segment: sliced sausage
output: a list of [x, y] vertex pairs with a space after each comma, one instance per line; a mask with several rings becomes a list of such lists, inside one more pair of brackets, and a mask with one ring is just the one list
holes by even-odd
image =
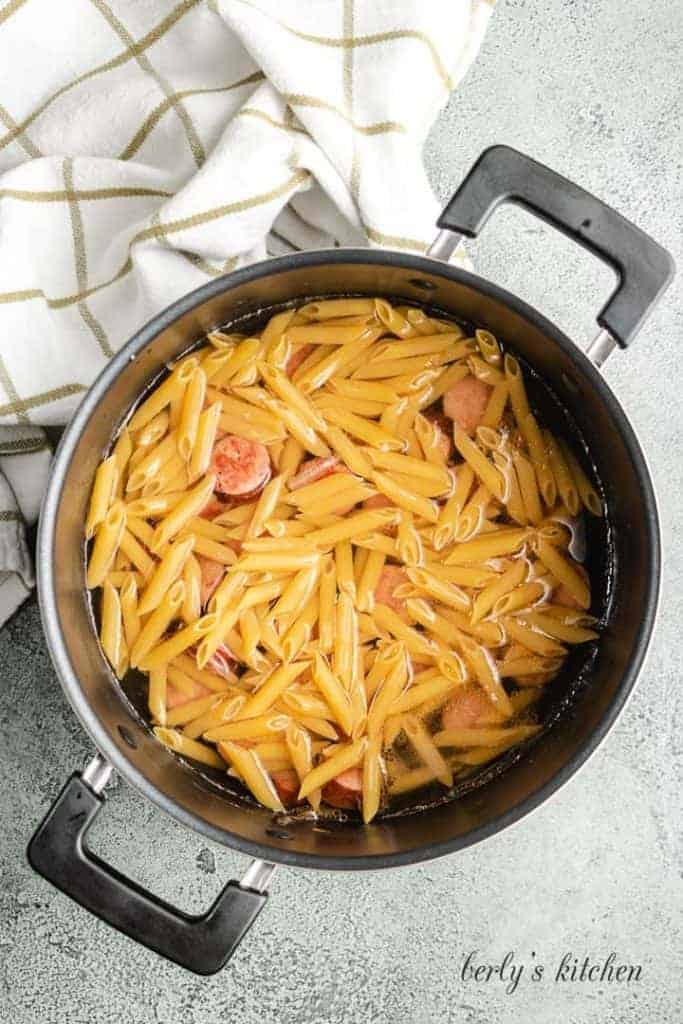
[[283, 770], [271, 773], [271, 778], [277, 793], [283, 805], [290, 806], [297, 803], [297, 797], [300, 786], [299, 778], [294, 771]]
[[285, 370], [286, 375], [291, 378], [299, 367], [305, 360], [313, 350], [315, 346], [309, 344], [305, 344], [300, 346], [297, 350], [292, 353], [286, 363]]
[[354, 767], [342, 773], [326, 785], [322, 791], [322, 799], [329, 805], [343, 809], [357, 809], [360, 804], [362, 792], [362, 772], [360, 768]]
[[214, 494], [198, 514], [202, 518], [212, 520], [226, 510], [228, 506], [217, 498]]
[[442, 729], [448, 729], [472, 728], [500, 722], [500, 716], [482, 689], [475, 686], [466, 686], [456, 691], [455, 695], [444, 708], [442, 714]]
[[212, 692], [198, 682], [192, 681], [193, 685], [193, 691], [191, 695], [187, 695], [182, 692], [169, 683], [167, 687], [166, 702], [166, 706], [168, 710], [178, 707], [187, 703], [192, 700], [208, 695]]
[[309, 459], [302, 464], [297, 473], [290, 478], [288, 485], [290, 491], [300, 489], [336, 472], [345, 472], [346, 468], [337, 456], [327, 456], [325, 457], [316, 457]]
[[[559, 584], [553, 593], [553, 602], [557, 604], [578, 610], [584, 610], [577, 600], [569, 591], [564, 584]], [[574, 562], [574, 567], [582, 577], [585, 583], [588, 584], [589, 580], [588, 574], [582, 565]]]
[[402, 584], [408, 582], [408, 577], [404, 569], [398, 566], [389, 564], [384, 566], [378, 581], [374, 594], [376, 603], [386, 605], [402, 617], [406, 615], [406, 609], [405, 600], [394, 595], [395, 589]]
[[363, 503], [363, 507], [366, 509], [378, 509], [393, 506], [393, 502], [384, 494], [379, 493], [367, 499]]
[[226, 569], [225, 565], [214, 560], [200, 555], [196, 556], [201, 572], [201, 581], [200, 596], [202, 608], [205, 608], [214, 592], [225, 574]]
[[491, 386], [471, 375], [459, 381], [448, 390], [443, 397], [443, 408], [445, 415], [455, 422], [460, 428], [470, 435], [473, 435], [483, 416], [492, 390]]
[[210, 470], [216, 474], [216, 490], [223, 494], [234, 496], [254, 495], [265, 486], [270, 476], [271, 466], [267, 448], [262, 444], [235, 435], [227, 434], [213, 448]]

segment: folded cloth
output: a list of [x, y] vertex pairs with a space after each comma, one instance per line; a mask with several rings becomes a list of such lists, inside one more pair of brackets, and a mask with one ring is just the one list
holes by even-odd
[[[421, 252], [430, 244], [438, 210], [422, 165], [421, 148], [430, 125], [477, 54], [494, 0], [164, 0], [154, 3], [137, 0], [4, 0], [0, 12], [0, 473], [0, 620], [11, 614], [33, 583], [21, 518], [34, 519], [48, 455], [39, 425], [66, 423], [88, 385], [116, 350], [152, 315], [203, 282], [271, 254], [338, 245], [372, 245]], [[43, 445], [29, 459], [23, 444]]]

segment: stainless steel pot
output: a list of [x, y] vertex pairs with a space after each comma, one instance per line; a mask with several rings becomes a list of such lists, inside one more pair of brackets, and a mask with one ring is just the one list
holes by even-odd
[[[30, 843], [28, 856], [35, 869], [98, 916], [162, 954], [199, 973], [213, 973], [224, 964], [264, 904], [266, 884], [276, 862], [309, 868], [362, 869], [393, 867], [452, 853], [495, 833], [533, 810], [575, 773], [612, 727], [637, 678], [653, 626], [660, 582], [660, 545], [656, 502], [643, 454], [628, 420], [597, 368], [616, 344], [626, 347], [669, 283], [674, 269], [669, 254], [613, 210], [546, 168], [503, 146], [485, 151], [443, 213], [437, 238], [427, 257], [357, 249], [311, 252], [270, 260], [223, 277], [182, 298], [144, 327], [113, 359], [89, 391], [60, 444], [43, 510], [38, 545], [39, 591], [45, 631], [53, 662], [69, 701], [100, 752], [86, 770], [70, 779]], [[218, 325], [261, 319], [282, 307], [308, 299], [341, 294], [380, 295], [429, 306], [494, 332], [547, 384], [553, 397], [539, 391], [545, 417], [585, 444], [609, 512], [595, 534], [593, 576], [603, 635], [595, 648], [576, 650], [544, 700], [542, 712], [548, 726], [531, 747], [462, 792], [455, 801], [428, 804], [418, 813], [400, 810], [370, 825], [278, 820], [206, 770], [199, 770], [158, 745], [133, 694], [125, 695], [110, 672], [99, 647], [84, 584], [83, 522], [95, 469], [128, 409], [171, 360]], [[610, 264], [619, 274], [618, 288], [598, 317], [601, 331], [585, 355], [559, 329], [514, 295], [444, 262], [462, 234], [474, 237], [501, 201], [519, 202]], [[113, 769], [159, 806], [205, 836], [257, 858], [240, 885], [231, 881], [208, 913], [192, 919], [136, 886], [87, 851], [85, 833], [104, 803], [103, 788]]]

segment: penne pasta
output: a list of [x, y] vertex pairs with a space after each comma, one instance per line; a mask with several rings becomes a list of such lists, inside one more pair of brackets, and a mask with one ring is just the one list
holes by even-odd
[[104, 520], [114, 499], [121, 474], [115, 453], [101, 462], [96, 472], [85, 527], [85, 536], [87, 540], [91, 539]]
[[118, 501], [111, 506], [97, 530], [90, 554], [86, 579], [87, 588], [101, 587], [112, 565], [123, 536], [126, 524], [126, 511], [122, 502]]
[[118, 678], [122, 677], [126, 672], [128, 664], [128, 651], [123, 626], [122, 614], [119, 593], [109, 581], [105, 579], [102, 588], [102, 599], [100, 633], [100, 640], [104, 651]]
[[86, 584], [102, 593], [94, 603], [104, 656], [120, 679], [131, 665], [145, 676], [148, 714], [160, 744], [196, 763], [226, 773], [266, 809], [278, 812], [307, 800], [306, 816], [335, 805], [371, 827], [396, 794], [408, 805], [421, 785], [451, 790], [456, 774], [469, 777], [539, 731], [531, 716], [545, 714], [544, 688], [561, 670], [571, 646], [598, 640], [588, 577], [569, 552], [580, 507], [601, 515], [602, 500], [572, 451], [537, 419], [518, 359], [488, 330], [472, 329], [382, 297], [320, 298], [275, 312], [252, 335], [217, 329], [173, 362], [168, 373], [145, 395], [96, 469], [83, 529], [89, 545]]

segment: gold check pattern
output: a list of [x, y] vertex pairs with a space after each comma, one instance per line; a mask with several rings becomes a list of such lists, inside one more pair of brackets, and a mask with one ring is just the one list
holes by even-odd
[[[48, 9], [37, 0], [7, 0], [0, 4], [0, 61], [7, 70], [0, 99], [0, 425], [64, 423], [98, 370], [140, 325], [177, 297], [205, 281], [266, 255], [328, 245], [365, 244], [425, 251], [437, 210], [420, 163], [420, 147], [429, 125], [475, 56], [491, 11], [489, 0], [465, 0], [457, 5], [400, 0], [388, 7], [363, 0], [195, 0], [141, 5], [132, 0], [80, 0]], [[18, 55], [30, 46], [36, 55], [32, 67], [51, 70], [26, 75]]]

